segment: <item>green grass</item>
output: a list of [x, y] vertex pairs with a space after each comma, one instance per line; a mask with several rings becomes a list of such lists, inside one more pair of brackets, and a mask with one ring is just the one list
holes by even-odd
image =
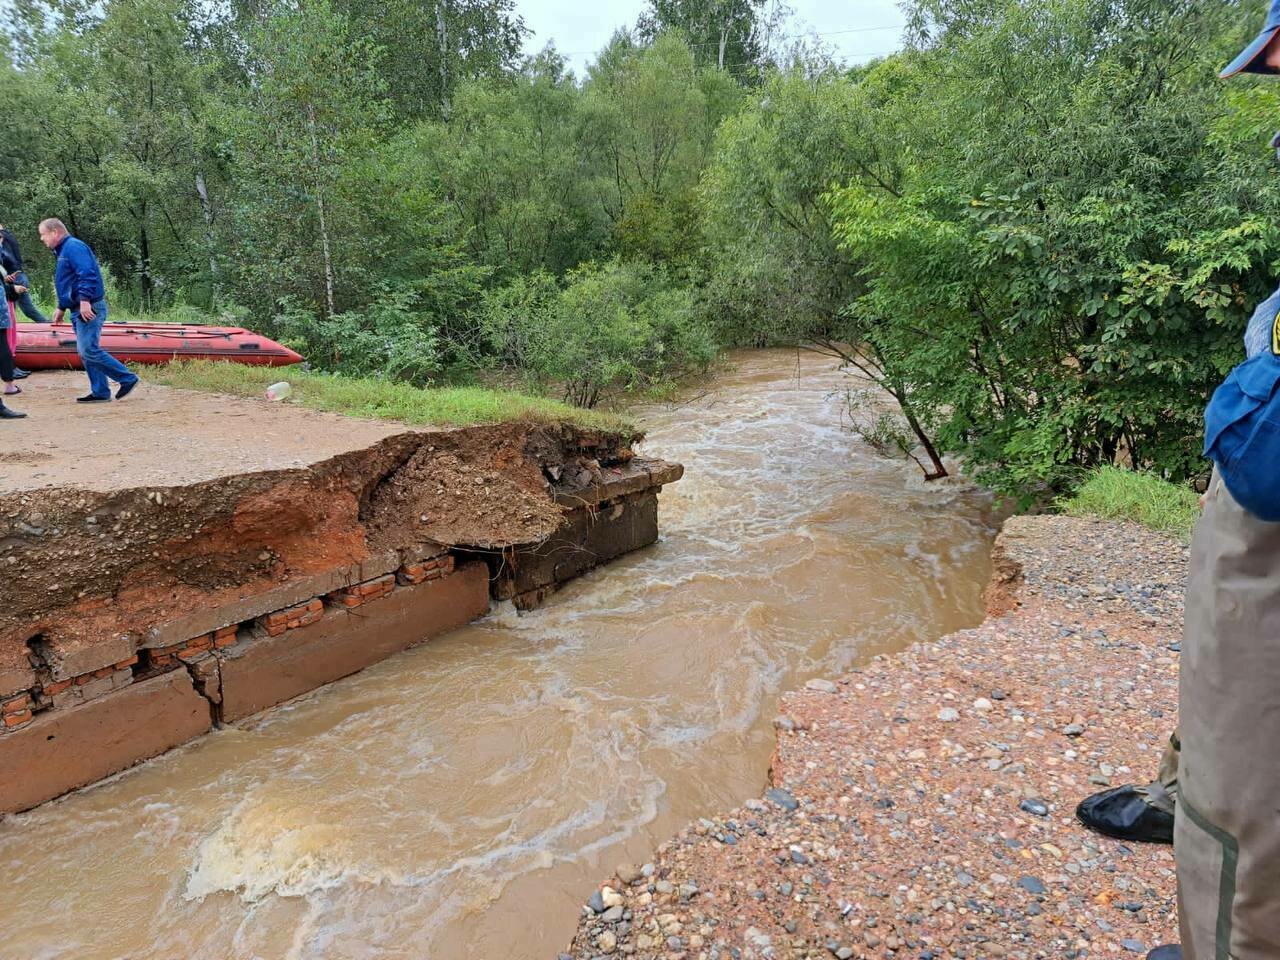
[[1188, 542], [1199, 511], [1197, 494], [1188, 488], [1170, 483], [1154, 475], [1105, 465], [1095, 469], [1073, 495], [1060, 501], [1058, 505], [1066, 514], [1135, 521], [1156, 530], [1174, 534]]
[[510, 421], [530, 421], [542, 423], [569, 423], [589, 429], [618, 432], [633, 438], [639, 433], [635, 425], [617, 414], [581, 409], [553, 400], [512, 392], [469, 387], [419, 388], [400, 382], [350, 378], [336, 375], [304, 371], [299, 367], [273, 368], [212, 361], [180, 361], [161, 366], [144, 366], [137, 368], [148, 382], [188, 389], [259, 398], [269, 384], [286, 379], [293, 389], [287, 402], [314, 409], [365, 418], [394, 420], [413, 425], [459, 426]]

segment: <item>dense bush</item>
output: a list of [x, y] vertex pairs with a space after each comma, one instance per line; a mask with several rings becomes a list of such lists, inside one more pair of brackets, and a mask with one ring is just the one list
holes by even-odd
[[356, 376], [402, 380], [421, 385], [429, 382], [442, 371], [442, 354], [438, 330], [430, 315], [413, 310], [413, 294], [404, 290], [391, 290], [365, 310], [345, 312], [326, 317], [287, 301], [275, 320], [281, 340], [304, 355], [317, 369], [343, 372]]
[[653, 388], [684, 374], [707, 367], [716, 354], [713, 340], [689, 289], [672, 285], [658, 268], [638, 263], [610, 262], [602, 265], [588, 264], [570, 273], [562, 288], [546, 274], [522, 278], [487, 295], [481, 313], [481, 325], [492, 354], [540, 387], [555, 385], [569, 402], [591, 408], [612, 391]]
[[[1264, 140], [1240, 134], [1226, 87], [1213, 78], [1227, 48], [1222, 39], [1239, 13], [1228, 6], [1146, 0], [1036, 0], [966, 5], [967, 19], [951, 19], [950, 4], [933, 4], [940, 39], [928, 52], [891, 66], [898, 93], [880, 102], [881, 121], [909, 151], [910, 163], [897, 154], [833, 192], [830, 200], [841, 251], [858, 265], [867, 288], [849, 306], [856, 336], [874, 344], [887, 372], [903, 384], [913, 404], [932, 413], [941, 446], [967, 451], [997, 485], [1019, 492], [1040, 484], [1062, 487], [1081, 469], [1125, 459], [1179, 480], [1199, 471], [1201, 417], [1208, 394], [1241, 355], [1239, 340], [1248, 312], [1274, 281], [1276, 178], [1263, 162]], [[1227, 195], [1224, 167], [1246, 183], [1252, 210]]]

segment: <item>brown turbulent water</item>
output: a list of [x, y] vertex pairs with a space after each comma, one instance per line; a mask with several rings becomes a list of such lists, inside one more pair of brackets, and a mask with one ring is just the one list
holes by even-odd
[[771, 726], [778, 692], [813, 676], [837, 673], [869, 656], [978, 622], [993, 530], [987, 498], [960, 484], [924, 486], [913, 466], [879, 459], [849, 433], [841, 415], [845, 379], [828, 361], [784, 351], [744, 352], [681, 405], [640, 408], [649, 453], [685, 462], [686, 477], [661, 495], [662, 542], [579, 580], [527, 616], [500, 608], [483, 621], [73, 796], [0, 824], [0, 958], [374, 958], [551, 957], [566, 944], [591, 885], [621, 861], [638, 862], [690, 818], [735, 806], [761, 790], [773, 741]]

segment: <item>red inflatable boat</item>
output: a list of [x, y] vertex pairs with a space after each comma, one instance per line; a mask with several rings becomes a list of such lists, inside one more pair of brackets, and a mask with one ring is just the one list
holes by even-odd
[[[107, 323], [102, 327], [101, 346], [121, 361], [145, 364], [163, 364], [175, 359], [223, 360], [251, 365], [286, 366], [302, 361], [301, 355], [270, 339], [242, 328], [156, 323]], [[61, 369], [81, 369], [74, 332], [71, 324], [47, 324], [21, 323], [17, 325], [18, 335], [16, 358], [19, 367], [30, 370]]]

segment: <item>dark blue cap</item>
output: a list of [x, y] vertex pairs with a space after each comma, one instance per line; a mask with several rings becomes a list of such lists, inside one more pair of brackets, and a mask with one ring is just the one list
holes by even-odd
[[1220, 72], [1219, 77], [1225, 79], [1240, 73], [1276, 74], [1280, 71], [1269, 66], [1260, 59], [1260, 54], [1280, 29], [1280, 0], [1272, 0], [1270, 10], [1264, 28], [1252, 42], [1229, 64]]

